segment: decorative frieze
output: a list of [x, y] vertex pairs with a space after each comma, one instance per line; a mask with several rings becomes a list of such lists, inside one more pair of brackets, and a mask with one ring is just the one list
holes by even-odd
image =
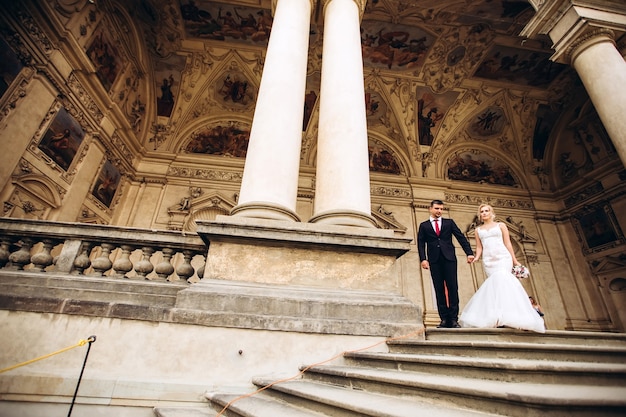
[[35, 22], [33, 18], [22, 10], [18, 10], [16, 14], [20, 23], [20, 27], [27, 31], [29, 39], [34, 40], [39, 48], [45, 55], [50, 56], [55, 49], [58, 49], [42, 31], [40, 27]]
[[[128, 148], [123, 140], [117, 132], [114, 132], [109, 141], [108, 139], [110, 149], [115, 149], [122, 157], [125, 162], [129, 164], [132, 164], [134, 157], [134, 153]], [[122, 167], [120, 165], [120, 170], [123, 171]]]
[[19, 101], [27, 95], [27, 91], [26, 88], [28, 84], [28, 80], [22, 80], [6, 102], [6, 103], [0, 110], [0, 123], [7, 118], [7, 117], [17, 106]]
[[372, 195], [379, 196], [397, 197], [404, 198], [411, 198], [411, 194], [410, 190], [401, 188], [390, 187], [378, 186], [372, 186], [370, 191]]
[[587, 200], [591, 197], [600, 194], [604, 191], [604, 188], [600, 182], [597, 182], [583, 189], [576, 192], [569, 197], [564, 200], [565, 206], [569, 208], [579, 203]]
[[104, 117], [104, 115], [77, 77], [76, 73], [72, 73], [68, 78], [67, 83], [68, 86], [75, 96], [83, 105], [86, 110], [93, 118], [98, 124], [101, 122]]
[[242, 179], [242, 172], [237, 172], [221, 171], [188, 167], [169, 167], [167, 174], [168, 176], [203, 179], [206, 180], [213, 180], [235, 182], [240, 182]]
[[459, 194], [445, 192], [445, 201], [448, 203], [470, 204], [477, 205], [485, 203], [495, 207], [519, 209], [534, 209], [533, 201], [498, 197], [493, 197], [486, 195], [481, 195]]

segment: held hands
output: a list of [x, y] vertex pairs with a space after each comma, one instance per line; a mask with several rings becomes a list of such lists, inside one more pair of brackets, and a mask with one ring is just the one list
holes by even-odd
[[470, 264], [475, 262], [479, 259], [473, 255], [468, 255], [467, 258], [467, 263]]

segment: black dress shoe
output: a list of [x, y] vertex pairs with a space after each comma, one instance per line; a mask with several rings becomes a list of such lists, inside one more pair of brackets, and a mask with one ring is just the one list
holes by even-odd
[[457, 321], [455, 320], [454, 320], [450, 322], [448, 326], [450, 328], [461, 328], [461, 327]]
[[445, 320], [441, 320], [440, 324], [436, 327], [439, 328], [445, 328], [449, 327], [447, 321]]

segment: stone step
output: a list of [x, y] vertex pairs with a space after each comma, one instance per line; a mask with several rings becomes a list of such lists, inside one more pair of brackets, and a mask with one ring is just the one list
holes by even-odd
[[304, 376], [309, 380], [380, 394], [420, 400], [424, 398], [440, 401], [442, 405], [449, 404], [486, 413], [505, 415], [509, 417], [526, 417], [535, 416], [568, 417], [574, 416], [589, 417], [608, 416], [613, 417], [624, 416], [626, 412], [626, 387], [564, 384], [552, 384], [482, 380], [457, 376], [436, 375], [422, 372], [408, 372], [384, 369], [343, 366], [315, 366], [308, 369]]
[[218, 413], [210, 408], [209, 405], [205, 407], [157, 407], [153, 410], [156, 417], [215, 417]]
[[486, 342], [484, 341], [544, 344], [569, 345], [577, 345], [603, 347], [626, 347], [626, 333], [593, 332], [577, 331], [548, 330], [544, 333], [539, 333], [507, 328], [485, 329], [473, 328], [451, 329], [445, 329], [427, 328], [425, 338], [432, 341], [477, 342]]
[[519, 342], [481, 341], [463, 340], [459, 341], [447, 340], [410, 340], [406, 339], [387, 342], [390, 351], [395, 353], [445, 355], [471, 357], [510, 359], [522, 359], [552, 361], [592, 362], [601, 363], [626, 363], [626, 346], [602, 346], [575, 344], [571, 345], [565, 344], [553, 344], [529, 342]]
[[626, 363], [601, 363], [535, 360], [506, 358], [483, 358], [458, 356], [438, 354], [414, 354], [371, 352], [349, 352], [343, 355], [348, 365], [363, 367], [370, 367], [406, 371], [414, 371], [442, 375], [511, 382], [518, 382], [537, 383], [603, 385], [608, 386], [617, 385], [626, 386]]
[[[418, 415], [433, 417], [479, 417], [494, 416], [494, 414], [479, 412], [456, 407], [452, 404], [436, 404], [424, 399], [410, 398], [412, 399], [369, 392], [351, 388], [319, 383], [304, 379], [290, 381], [273, 384], [269, 390], [264, 391], [264, 394], [289, 403], [320, 411], [325, 415], [335, 417], [381, 416], [390, 417], [414, 417]], [[256, 378], [252, 381], [260, 387], [272, 384], [271, 380], [263, 378]], [[291, 417], [291, 413], [282, 415]]]
[[[426, 340], [400, 337], [386, 341], [391, 352], [350, 351], [343, 354], [343, 360], [335, 364], [301, 367], [303, 374], [299, 379], [273, 381], [266, 377], [253, 379], [254, 384], [265, 389], [261, 392], [239, 399], [224, 412], [225, 416], [248, 417], [318, 415], [337, 417], [375, 416], [404, 417], [419, 415], [436, 416], [579, 417], [614, 417], [626, 415], [626, 363], [623, 359], [624, 344], [621, 337], [610, 334], [571, 335], [554, 332], [544, 335], [509, 329], [444, 329], [444, 331], [426, 331]], [[223, 406], [239, 395], [231, 392], [207, 394], [207, 399], [215, 406]], [[175, 414], [163, 417], [189, 417]], [[283, 407], [294, 407], [289, 412]], [[593, 360], [581, 360], [584, 356]]]
[[[236, 394], [231, 394], [214, 392], [210, 392], [205, 394], [207, 398], [215, 405], [221, 406], [220, 410], [232, 401], [235, 400], [222, 414], [223, 416], [234, 417], [277, 417], [281, 416], [290, 417], [320, 417], [328, 415], [300, 407], [297, 405], [260, 394], [249, 396], [243, 396]], [[177, 417], [179, 416], [162, 416], [165, 417]], [[180, 417], [188, 417], [181, 415]]]

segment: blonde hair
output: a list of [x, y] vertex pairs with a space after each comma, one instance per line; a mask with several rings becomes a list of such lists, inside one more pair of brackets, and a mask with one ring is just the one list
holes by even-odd
[[483, 223], [482, 219], [480, 215], [481, 209], [485, 207], [489, 207], [491, 209], [492, 213], [492, 220], [495, 220], [496, 216], [493, 207], [489, 204], [484, 203], [480, 205], [478, 209], [478, 219], [480, 223]]

